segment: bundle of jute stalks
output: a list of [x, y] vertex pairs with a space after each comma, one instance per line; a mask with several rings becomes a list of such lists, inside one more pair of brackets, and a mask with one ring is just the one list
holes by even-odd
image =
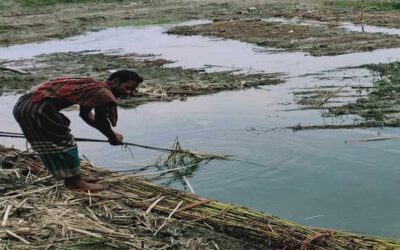
[[7, 249], [178, 249], [351, 249], [400, 249], [400, 241], [352, 234], [343, 232], [306, 227], [242, 207], [202, 198], [194, 195], [160, 186], [138, 176], [114, 172], [100, 168], [87, 161], [82, 160], [82, 171], [84, 175], [92, 175], [102, 177], [104, 182], [109, 184], [108, 190], [97, 193], [74, 192], [64, 188], [62, 183], [53, 179], [43, 167], [38, 157], [34, 154], [0, 146], [0, 248]]

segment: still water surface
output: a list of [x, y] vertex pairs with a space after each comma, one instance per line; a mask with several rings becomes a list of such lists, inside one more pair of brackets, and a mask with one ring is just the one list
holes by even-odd
[[[286, 112], [300, 107], [295, 102], [292, 92], [304, 87], [352, 84], [370, 85], [373, 79], [371, 73], [362, 69], [350, 69], [338, 71], [320, 72], [326, 70], [333, 70], [342, 66], [354, 66], [366, 63], [393, 61], [400, 58], [400, 49], [392, 49], [330, 57], [313, 57], [300, 53], [259, 52], [261, 48], [236, 41], [194, 37], [180, 37], [163, 34], [165, 27], [150, 27], [132, 28], [128, 27], [105, 30], [59, 41], [0, 48], [0, 58], [11, 59], [59, 51], [78, 51], [87, 49], [116, 50], [120, 52], [155, 53], [160, 57], [176, 61], [173, 65], [198, 68], [208, 64], [230, 67], [236, 67], [248, 72], [258, 71], [287, 73], [287, 82], [281, 85], [189, 98], [186, 102], [152, 103], [143, 105], [133, 110], [120, 110], [120, 119], [116, 130], [124, 134], [126, 141], [163, 147], [169, 147], [177, 135], [183, 147], [218, 154], [234, 154], [238, 158], [262, 164], [257, 166], [237, 162], [213, 161], [199, 170], [190, 180], [197, 194], [210, 198], [243, 205], [307, 225], [339, 229], [400, 238], [400, 200], [398, 196], [400, 188], [400, 142], [393, 141], [359, 144], [344, 144], [345, 140], [352, 138], [373, 137], [380, 131], [385, 135], [400, 135], [400, 129], [392, 128], [376, 129], [320, 130], [295, 132], [283, 128], [301, 123], [302, 125], [351, 123], [353, 117], [321, 118], [321, 111], [301, 110]], [[154, 163], [160, 153], [133, 148], [134, 159], [123, 149], [103, 144], [79, 143], [80, 150], [94, 162], [114, 170], [127, 170]], [[0, 128], [6, 131], [20, 131], [10, 114], [18, 95], [3, 95], [0, 99]], [[79, 119], [77, 111], [65, 112], [72, 122], [72, 133], [78, 137], [102, 138], [101, 134], [95, 131]], [[0, 143], [25, 148], [24, 141], [0, 139]], [[319, 72], [320, 74], [304, 76], [299, 75]], [[181, 189], [180, 183], [175, 183], [173, 187]]]

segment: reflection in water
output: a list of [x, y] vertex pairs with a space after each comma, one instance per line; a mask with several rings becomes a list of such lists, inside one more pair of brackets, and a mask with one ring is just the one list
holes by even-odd
[[347, 22], [343, 23], [338, 27], [340, 27], [350, 31], [362, 32], [371, 33], [380, 33], [392, 35], [399, 35], [400, 37], [400, 29], [392, 28], [381, 27], [368, 25], [362, 24], [355, 24]]
[[[245, 128], [253, 127], [279, 128], [300, 122], [304, 124], [322, 122], [319, 111], [274, 111], [278, 97], [274, 93], [283, 93], [283, 86], [271, 86], [270, 91], [250, 90], [190, 98], [185, 102], [175, 101], [168, 103], [152, 103], [140, 106], [135, 110], [120, 110], [120, 121], [116, 131], [122, 131], [127, 141], [169, 148], [178, 134], [184, 148], [219, 154], [233, 154], [238, 158], [264, 164], [266, 168], [257, 166], [228, 161], [213, 161], [198, 169], [196, 175], [189, 180], [198, 195], [224, 201], [237, 203], [248, 206], [308, 225], [327, 227], [391, 236], [395, 236], [398, 229], [400, 202], [396, 197], [400, 175], [396, 164], [400, 149], [400, 145], [394, 141], [363, 144], [344, 144], [345, 140], [352, 138], [370, 137], [376, 135], [379, 130], [371, 129], [302, 131], [295, 133], [289, 130], [277, 129], [268, 133], [255, 134]], [[132, 148], [135, 159], [132, 159], [129, 153], [119, 148], [103, 144], [79, 143], [80, 151], [89, 157], [89, 159], [113, 170], [127, 170], [153, 164], [159, 156], [158, 152]], [[103, 138], [100, 133], [85, 125], [80, 119], [76, 111], [65, 113], [72, 121], [72, 131], [75, 136], [94, 138]], [[16, 131], [16, 125], [9, 112], [16, 98], [2, 97], [0, 101], [2, 118], [1, 124], [2, 130]], [[2, 143], [24, 147], [24, 141], [0, 139]], [[399, 134], [400, 130], [384, 128], [383, 135]], [[181, 189], [179, 181], [171, 186]], [[323, 217], [312, 217], [323, 214]]]

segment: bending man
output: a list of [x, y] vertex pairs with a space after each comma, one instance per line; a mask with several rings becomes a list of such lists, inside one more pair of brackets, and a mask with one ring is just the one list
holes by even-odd
[[34, 90], [20, 98], [14, 108], [13, 113], [28, 141], [41, 158], [45, 166], [55, 178], [63, 179], [67, 188], [79, 191], [92, 190], [96, 191], [104, 189], [104, 185], [94, 183], [96, 178], [85, 177], [81, 176], [80, 163], [77, 146], [69, 128], [70, 120], [59, 111], [75, 104], [80, 105], [80, 116], [84, 121], [104, 134], [108, 139], [111, 145], [123, 145], [123, 136], [112, 130], [111, 126], [115, 127], [117, 123], [117, 98], [131, 94], [143, 80], [137, 73], [127, 70], [121, 70], [111, 74], [107, 82], [97, 81], [91, 78], [60, 78], [41, 84]]

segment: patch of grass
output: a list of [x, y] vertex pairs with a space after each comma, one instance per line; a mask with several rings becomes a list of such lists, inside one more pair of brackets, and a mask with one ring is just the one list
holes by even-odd
[[370, 10], [390, 11], [393, 10], [400, 9], [400, 1], [396, 0], [384, 0], [380, 1], [374, 0], [367, 0], [363, 3], [359, 0], [355, 1], [343, 0], [338, 0], [334, 1], [325, 1], [323, 2], [323, 6], [328, 7], [334, 7], [338, 9], [359, 9], [363, 6], [367, 11]]
[[2, 83], [0, 87], [0, 91], [3, 92], [18, 91], [16, 92], [24, 91], [37, 84], [45, 79], [45, 77], [41, 76], [26, 74], [28, 75], [15, 73], [5, 72], [0, 70], [0, 82]]
[[69, 246], [68, 246], [64, 249], [73, 250], [95, 250], [99, 249], [106, 250], [112, 250], [117, 249], [117, 248], [107, 245], [106, 246], [106, 241], [101, 239], [90, 237], [92, 238], [87, 238], [87, 239], [79, 243]]
[[16, 8], [18, 7], [22, 8], [31, 7], [38, 7], [51, 6], [61, 4], [66, 4], [93, 3], [97, 3], [118, 2], [123, 2], [127, 0], [0, 0], [0, 8], [8, 8], [12, 7]]
[[368, 122], [373, 122], [386, 125], [387, 124], [400, 126], [400, 62], [396, 62], [394, 63], [385, 64], [365, 65], [364, 67], [368, 68], [380, 74], [380, 78], [374, 82], [374, 88], [365, 99], [365, 97], [358, 99], [356, 103], [347, 105], [343, 107], [334, 108], [330, 110], [330, 113], [334, 115], [343, 115], [342, 111], [346, 109], [346, 114], [356, 114], [361, 116]]
[[173, 17], [162, 19], [156, 19], [150, 20], [146, 18], [142, 18], [132, 17], [133, 18], [125, 19], [120, 19], [101, 22], [96, 26], [94, 26], [91, 30], [95, 31], [96, 30], [100, 30], [104, 28], [115, 27], [137, 26], [154, 25], [161, 25], [173, 23], [181, 21]]

